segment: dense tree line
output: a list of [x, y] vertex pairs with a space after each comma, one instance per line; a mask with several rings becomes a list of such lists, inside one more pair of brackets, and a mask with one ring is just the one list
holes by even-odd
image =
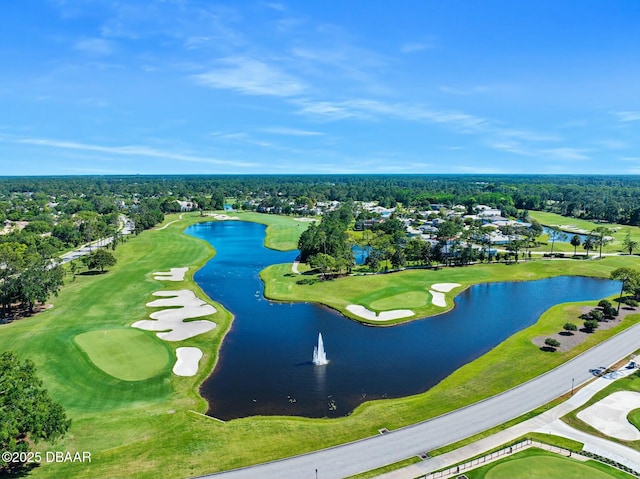
[[[61, 203], [62, 212], [72, 214], [82, 211], [93, 211], [101, 215], [118, 212], [120, 202], [130, 207], [145, 199], [158, 199], [157, 210], [165, 213], [179, 210], [177, 201], [193, 201], [199, 209], [220, 209], [226, 198], [235, 198], [235, 207], [250, 207], [251, 200], [259, 199], [265, 207], [271, 206], [286, 214], [296, 202], [309, 205], [324, 201], [377, 201], [383, 206], [392, 207], [398, 204], [413, 208], [428, 208], [430, 204], [484, 204], [503, 209], [511, 215], [518, 210], [546, 210], [566, 215], [625, 224], [640, 225], [640, 178], [636, 176], [524, 175], [283, 175], [236, 175], [196, 176], [124, 176], [0, 178], [0, 220], [37, 220], [52, 196]], [[26, 197], [13, 195], [26, 192], [33, 194]]]

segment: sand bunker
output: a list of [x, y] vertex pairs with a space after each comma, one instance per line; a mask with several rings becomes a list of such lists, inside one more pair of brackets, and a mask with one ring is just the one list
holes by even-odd
[[295, 221], [306, 222], [313, 222], [318, 221], [317, 219], [309, 218], [294, 218]]
[[151, 320], [138, 321], [131, 326], [137, 328], [152, 331], [164, 331], [156, 334], [160, 338], [169, 341], [178, 341], [190, 338], [210, 331], [216, 327], [216, 323], [207, 320], [191, 321], [186, 322], [183, 320], [211, 315], [217, 312], [215, 308], [195, 296], [191, 290], [176, 290], [174, 291], [157, 291], [154, 296], [166, 297], [166, 299], [160, 299], [147, 303], [147, 307], [165, 307], [172, 308], [150, 314]]
[[445, 293], [449, 292], [455, 288], [461, 285], [457, 283], [438, 283], [432, 285], [429, 291], [432, 296], [432, 303], [436, 306], [442, 307], [446, 307]]
[[239, 220], [240, 218], [236, 216], [231, 216], [224, 214], [207, 214], [207, 216], [212, 216], [214, 219], [219, 220]]
[[385, 321], [413, 316], [415, 313], [411, 310], [393, 310], [376, 313], [360, 305], [349, 305], [345, 308], [351, 313], [368, 320], [375, 321]]
[[199, 360], [202, 358], [203, 354], [199, 348], [193, 347], [181, 347], [176, 349], [177, 360], [173, 368], [173, 373], [179, 376], [193, 376], [197, 373]]
[[438, 284], [433, 284], [431, 287], [432, 290], [445, 293], [449, 292], [455, 288], [460, 286], [460, 284], [456, 283], [436, 283]]
[[154, 279], [162, 281], [183, 281], [185, 274], [188, 270], [188, 266], [183, 268], [173, 268], [168, 272], [154, 272]]
[[630, 411], [640, 408], [640, 393], [628, 391], [615, 392], [587, 408], [577, 414], [577, 417], [606, 435], [627, 441], [635, 441], [640, 439], [640, 431], [628, 421], [627, 417]]
[[432, 297], [432, 303], [436, 306], [442, 307], [446, 307], [446, 302], [444, 293], [431, 290], [428, 292], [431, 293]]

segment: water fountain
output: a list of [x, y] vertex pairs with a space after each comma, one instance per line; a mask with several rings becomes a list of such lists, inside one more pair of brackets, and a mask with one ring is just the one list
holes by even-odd
[[318, 341], [318, 345], [314, 347], [313, 355], [313, 359], [312, 361], [314, 365], [324, 365], [328, 364], [328, 362], [324, 348], [323, 343], [322, 336], [319, 332]]

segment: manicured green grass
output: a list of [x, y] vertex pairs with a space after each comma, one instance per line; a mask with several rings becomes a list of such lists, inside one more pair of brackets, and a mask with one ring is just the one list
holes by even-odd
[[498, 461], [494, 462], [465, 473], [469, 479], [511, 479], [515, 478], [522, 479], [580, 479], [584, 478], [597, 479], [629, 479], [635, 477], [607, 465], [594, 461], [583, 462], [538, 449], [530, 448]]
[[249, 212], [232, 212], [233, 216], [236, 216], [245, 221], [262, 223], [267, 225], [267, 235], [265, 241], [265, 246], [272, 249], [285, 251], [288, 250], [297, 249], [298, 241], [300, 234], [308, 228], [311, 223], [304, 221], [299, 221], [291, 217], [282, 216]]
[[74, 341], [88, 357], [93, 364], [106, 373], [118, 379], [129, 381], [138, 381], [150, 378], [164, 372], [170, 367], [171, 355], [171, 349], [149, 333], [131, 328], [126, 329], [104, 329], [86, 332], [75, 336]]
[[383, 297], [379, 299], [369, 302], [369, 305], [372, 310], [379, 311], [383, 311], [398, 308], [398, 304], [402, 304], [404, 308], [421, 308], [428, 304], [431, 298], [428, 293], [421, 291], [410, 291], [402, 293], [396, 295]]
[[[74, 343], [76, 335], [106, 329], [127, 329], [135, 321], [147, 318], [152, 309], [145, 306], [156, 290], [192, 288], [200, 298], [207, 298], [193, 280], [193, 274], [215, 252], [207, 243], [181, 233], [187, 225], [204, 220], [190, 214], [163, 230], [146, 231], [115, 250], [118, 264], [105, 274], [78, 277], [67, 284], [53, 302], [53, 308], [35, 316], [0, 326], [0, 351], [13, 350], [22, 358], [30, 358], [54, 399], [62, 403], [73, 421], [70, 431], [57, 445], [38, 444], [41, 450], [91, 451], [91, 464], [47, 463], [31, 472], [33, 478], [65, 477], [112, 478], [188, 477], [253, 464], [335, 445], [377, 434], [380, 428], [396, 429], [472, 403], [516, 385], [554, 367], [638, 320], [628, 316], [617, 330], [597, 331], [583, 344], [568, 353], [544, 354], [530, 341], [533, 337], [559, 331], [564, 323], [577, 317], [579, 304], [559, 305], [546, 312], [535, 325], [513, 336], [482, 357], [466, 365], [427, 392], [410, 397], [369, 402], [357, 408], [350, 416], [331, 420], [290, 417], [252, 417], [221, 423], [193, 412], [205, 412], [208, 406], [197, 394], [199, 384], [211, 373], [223, 338], [231, 324], [232, 315], [219, 304], [212, 302], [219, 312], [209, 318], [219, 326], [205, 335], [174, 343], [150, 337], [163, 347], [197, 346], [204, 352], [197, 376], [189, 378], [176, 377], [169, 370], [141, 381], [124, 381], [108, 375], [96, 367]], [[456, 268], [447, 270], [407, 272], [377, 276], [362, 284], [359, 278], [318, 283], [318, 297], [338, 292], [342, 302], [347, 294], [367, 295], [367, 288], [401, 287], [388, 293], [390, 297], [410, 291], [425, 290], [436, 282], [487, 281], [536, 278], [536, 267], [555, 274], [587, 274], [607, 276], [612, 268], [624, 264], [624, 258], [608, 258], [604, 260], [579, 263], [556, 261], [547, 266], [498, 266], [494, 268]], [[185, 281], [174, 283], [155, 281], [151, 273], [189, 265]], [[276, 290], [296, 286], [298, 274], [291, 281], [271, 286]], [[289, 219], [289, 242], [295, 243], [291, 229], [302, 230]], [[291, 266], [286, 264], [281, 273], [291, 273]], [[170, 215], [165, 224], [177, 219], [178, 215]], [[342, 284], [345, 294], [334, 287]]]

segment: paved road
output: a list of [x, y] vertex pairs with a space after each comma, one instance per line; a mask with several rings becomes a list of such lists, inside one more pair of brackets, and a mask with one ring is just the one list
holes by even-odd
[[465, 438], [510, 420], [542, 405], [571, 390], [573, 384], [578, 385], [592, 378], [591, 369], [609, 366], [640, 347], [640, 324], [602, 343], [552, 371], [508, 391], [467, 407], [430, 420], [382, 435], [311, 453], [251, 467], [205, 476], [212, 479], [242, 479], [246, 478], [283, 479], [316, 479], [316, 470], [318, 479], [339, 479], [404, 459]]

